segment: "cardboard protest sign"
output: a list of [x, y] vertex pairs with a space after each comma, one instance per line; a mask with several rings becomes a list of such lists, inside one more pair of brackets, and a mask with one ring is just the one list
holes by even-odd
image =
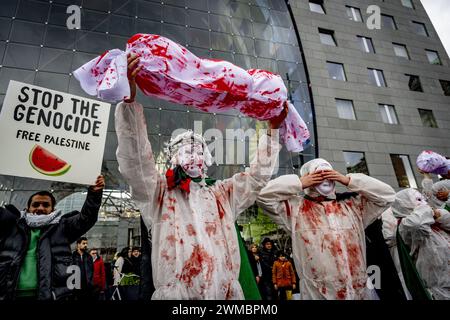
[[110, 104], [45, 88], [14, 81], [10, 81], [4, 101], [0, 116], [0, 174], [10, 175], [90, 185], [94, 183], [101, 170], [110, 110]]

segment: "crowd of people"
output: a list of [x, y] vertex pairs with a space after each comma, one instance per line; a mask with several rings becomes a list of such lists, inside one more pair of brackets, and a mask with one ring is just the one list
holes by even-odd
[[[31, 195], [25, 210], [20, 211], [11, 204], [0, 209], [0, 300], [27, 299], [135, 299], [139, 298], [163, 300], [241, 300], [249, 296], [249, 288], [254, 284], [264, 300], [289, 300], [297, 290], [302, 300], [368, 300], [381, 299], [450, 300], [450, 207], [449, 196], [450, 161], [427, 152], [422, 162], [433, 163], [439, 158], [441, 162], [439, 168], [418, 167], [424, 175], [422, 192], [409, 188], [397, 192], [386, 183], [361, 173], [340, 174], [326, 159], [314, 159], [302, 165], [299, 175], [284, 175], [271, 180], [281, 146], [272, 130], [279, 129], [287, 115], [287, 104], [279, 116], [267, 120], [270, 131], [260, 137], [255, 158], [246, 170], [226, 179], [217, 181], [207, 176], [207, 169], [213, 163], [205, 138], [189, 130], [171, 139], [165, 150], [170, 166], [164, 176], [157, 169], [148, 136], [143, 107], [135, 99], [139, 57], [130, 55], [128, 59], [130, 94], [115, 110], [115, 125], [118, 138], [117, 158], [120, 172], [131, 188], [132, 196], [141, 213], [142, 239], [146, 249], [141, 259], [138, 248], [125, 248], [118, 253], [113, 265], [113, 292], [106, 295], [109, 269], [105, 267], [97, 249], [88, 249], [87, 239], [82, 236], [96, 223], [105, 183], [101, 175], [89, 190], [82, 210], [66, 213], [55, 209], [56, 200], [51, 193], [44, 191]], [[267, 238], [262, 241], [261, 248], [253, 244], [248, 255], [242, 244], [236, 225], [238, 215], [255, 203], [289, 234], [292, 240], [292, 256], [275, 249], [273, 241]], [[381, 285], [374, 285], [367, 272], [371, 265], [378, 266]], [[73, 286], [69, 286], [68, 267], [78, 266], [79, 274]], [[248, 258], [252, 282], [242, 280]], [[433, 183], [431, 174], [439, 173], [441, 181]], [[336, 192], [336, 183], [347, 190], [343, 193]], [[70, 253], [70, 245], [76, 241], [77, 249]]]

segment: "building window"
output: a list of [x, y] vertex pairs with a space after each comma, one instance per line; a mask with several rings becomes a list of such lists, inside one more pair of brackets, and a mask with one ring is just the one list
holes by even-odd
[[391, 154], [390, 156], [397, 179], [399, 187], [406, 188], [417, 188], [417, 186], [413, 173], [409, 159], [408, 155], [403, 155]]
[[368, 175], [369, 175], [369, 172], [365, 157], [365, 155], [363, 152], [343, 151], [344, 157], [346, 164], [347, 173], [362, 173]]
[[405, 7], [412, 8], [410, 9], [415, 9], [414, 5], [412, 1], [413, 0], [401, 0], [402, 5]]
[[336, 105], [339, 118], [345, 119], [356, 120], [353, 103], [351, 100], [338, 99], [334, 99], [336, 100]]
[[442, 64], [441, 60], [437, 51], [429, 50], [425, 50], [426, 52], [427, 57], [430, 64], [436, 65], [440, 65]]
[[336, 43], [334, 36], [334, 31], [330, 30], [324, 29], [319, 28], [319, 33], [320, 39], [322, 44], [333, 46], [337, 46]]
[[420, 109], [418, 109], [422, 122], [425, 127], [438, 128], [438, 126], [435, 118], [433, 114], [432, 110]]
[[393, 43], [393, 45], [394, 51], [396, 56], [404, 58], [409, 60], [410, 59], [409, 56], [406, 46], [402, 44]]
[[444, 93], [446, 96], [450, 96], [450, 81], [443, 80], [439, 80], [442, 88], [444, 92]]
[[346, 77], [345, 75], [344, 68], [343, 64], [338, 63], [330, 62], [327, 61], [327, 66], [329, 74], [329, 75], [332, 79], [337, 80], [346, 81]]
[[412, 21], [413, 29], [414, 32], [419, 35], [426, 36], [428, 37], [429, 35], [425, 25], [424, 23]]
[[362, 18], [360, 9], [355, 7], [347, 6], [346, 7], [347, 15], [349, 19], [358, 22], [362, 22]]
[[388, 28], [393, 30], [397, 30], [397, 27], [393, 16], [383, 14], [381, 15], [382, 21], [382, 28]]
[[408, 79], [408, 85], [410, 90], [412, 91], [423, 92], [423, 88], [422, 88], [419, 76], [405, 74], [405, 75]]
[[379, 104], [379, 108], [381, 113], [382, 119], [384, 123], [393, 124], [399, 124], [398, 119], [396, 114], [395, 107], [392, 105], [383, 104]]
[[370, 83], [379, 87], [385, 87], [387, 86], [385, 80], [384, 75], [382, 70], [368, 68], [369, 76], [369, 81]]
[[375, 50], [373, 44], [372, 39], [367, 37], [361, 36], [357, 36], [357, 39], [361, 50], [367, 53], [375, 53]]
[[323, 0], [311, 0], [309, 1], [309, 5], [310, 11], [317, 13], [324, 14], [325, 14], [324, 6], [323, 4]]

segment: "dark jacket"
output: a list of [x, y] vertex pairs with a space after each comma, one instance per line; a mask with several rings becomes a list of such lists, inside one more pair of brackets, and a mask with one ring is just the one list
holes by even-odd
[[[42, 230], [37, 249], [38, 277], [38, 294], [37, 299], [42, 300], [60, 299], [71, 295], [72, 291], [66, 286], [67, 279], [71, 274], [67, 274], [67, 267], [72, 265], [72, 254], [70, 245], [89, 230], [97, 222], [98, 212], [101, 204], [102, 192], [89, 191], [81, 212], [75, 211], [67, 214], [62, 217], [59, 223], [42, 228]], [[30, 230], [24, 219], [20, 219], [20, 212], [13, 205], [8, 205], [4, 208], [0, 208], [0, 300], [11, 300], [15, 299], [17, 285], [23, 261], [25, 257], [30, 239]]]
[[262, 248], [259, 253], [260, 261], [262, 272], [262, 281], [267, 282], [271, 283], [272, 281], [272, 270], [274, 262], [277, 260], [277, 252], [273, 247], [270, 251], [265, 248]]
[[81, 280], [81, 290], [92, 290], [93, 286], [93, 279], [94, 269], [93, 260], [91, 256], [86, 252], [84, 252], [82, 257], [77, 251], [74, 251], [72, 255], [72, 260], [73, 264], [78, 266], [80, 268]]
[[153, 282], [152, 271], [151, 259], [152, 251], [152, 246], [149, 235], [149, 232], [145, 225], [142, 218], [140, 219], [141, 229], [141, 249], [142, 253], [141, 258], [141, 270], [140, 289], [139, 300], [150, 300], [152, 295], [155, 290]]

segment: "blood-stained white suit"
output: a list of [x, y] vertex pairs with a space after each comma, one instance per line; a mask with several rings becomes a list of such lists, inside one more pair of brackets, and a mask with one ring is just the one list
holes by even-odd
[[434, 219], [434, 213], [432, 207], [428, 205], [417, 205], [416, 200], [422, 196], [416, 189], [408, 188], [397, 193], [395, 201], [392, 206], [392, 210], [394, 217], [401, 220], [399, 227], [399, 232], [405, 244], [409, 247], [418, 272], [432, 294], [434, 299], [439, 300], [450, 300], [450, 214], [447, 210], [441, 209], [436, 209], [439, 214], [439, 218]]
[[[146, 124], [142, 105], [135, 103], [121, 103], [116, 107], [115, 122], [118, 141], [117, 157], [121, 173], [132, 189], [132, 197], [141, 211], [143, 220], [152, 234], [152, 256], [153, 278], [155, 289], [152, 299], [244, 299], [243, 291], [238, 281], [240, 266], [240, 256], [236, 231], [234, 224], [239, 214], [254, 203], [259, 192], [269, 180], [274, 169], [280, 146], [276, 140], [263, 135], [259, 142], [257, 158], [251, 163], [250, 168], [243, 172], [209, 186], [191, 182], [189, 194], [177, 188], [169, 190], [164, 176], [160, 175], [156, 168], [150, 142], [148, 140]], [[272, 148], [267, 148], [270, 142]]]
[[[390, 186], [378, 180], [362, 174], [349, 174], [350, 182], [347, 188], [352, 194], [329, 196], [327, 201], [309, 200], [320, 195], [311, 188], [303, 190], [301, 181], [297, 175], [285, 175], [271, 181], [260, 193], [257, 202], [277, 223], [283, 226], [291, 233], [295, 266], [299, 274], [299, 282], [301, 297], [306, 300], [314, 299], [347, 300], [373, 298], [366, 286], [367, 279], [366, 266], [365, 227], [369, 225], [387, 209], [394, 200], [395, 192]], [[302, 175], [308, 173], [314, 173], [316, 168], [324, 163], [328, 164], [324, 159], [315, 159], [305, 164], [302, 168]], [[307, 192], [307, 198], [301, 192]]]

